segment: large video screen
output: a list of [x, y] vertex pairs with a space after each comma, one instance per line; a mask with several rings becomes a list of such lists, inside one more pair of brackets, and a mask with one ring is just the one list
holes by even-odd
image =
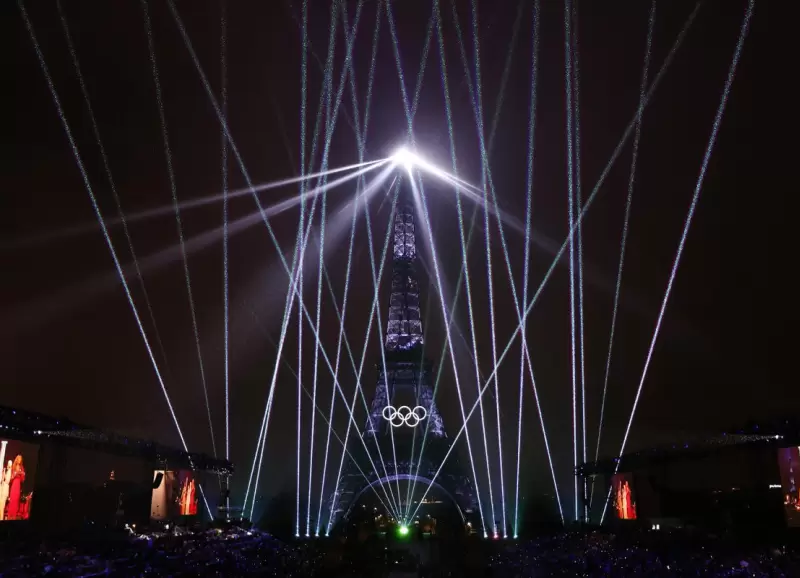
[[187, 470], [156, 470], [154, 473], [151, 503], [151, 519], [158, 520], [169, 520], [184, 516], [195, 516], [198, 511], [198, 502], [200, 491], [200, 484], [193, 471]]
[[611, 478], [613, 503], [617, 519], [624, 520], [637, 520], [637, 513], [636, 502], [633, 487], [632, 475], [628, 473], [617, 473]]
[[2, 467], [0, 478], [0, 522], [9, 521], [27, 520], [30, 515], [33, 498], [33, 491], [36, 473], [39, 449], [38, 445], [0, 438], [0, 463]]
[[796, 447], [783, 448], [778, 450], [780, 477], [781, 475], [781, 484], [784, 501], [784, 509], [788, 527], [800, 527], [800, 492], [797, 490], [800, 485], [800, 448]]

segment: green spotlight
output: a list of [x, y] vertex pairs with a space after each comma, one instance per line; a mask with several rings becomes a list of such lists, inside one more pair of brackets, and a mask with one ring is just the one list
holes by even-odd
[[402, 537], [406, 537], [409, 533], [409, 528], [405, 524], [398, 526], [398, 535]]

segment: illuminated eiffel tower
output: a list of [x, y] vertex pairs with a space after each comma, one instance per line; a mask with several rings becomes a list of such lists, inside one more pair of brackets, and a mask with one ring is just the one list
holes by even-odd
[[[377, 364], [378, 377], [376, 390], [362, 436], [364, 444], [357, 440], [348, 447], [351, 456], [339, 482], [337, 491], [330, 498], [329, 505], [332, 521], [346, 519], [360, 497], [374, 487], [381, 496], [385, 495], [378, 485], [393, 484], [384, 490], [398, 489], [397, 481], [416, 482], [417, 498], [431, 483], [451, 444], [447, 436], [442, 418], [434, 399], [432, 380], [434, 362], [424, 356], [419, 285], [416, 272], [417, 254], [414, 211], [410, 205], [401, 205], [394, 218], [394, 235], [391, 292], [383, 355]], [[459, 463], [457, 451], [453, 451], [433, 485], [452, 500], [466, 523], [477, 508], [472, 482]], [[369, 449], [375, 468], [365, 454], [364, 445]], [[423, 437], [427, 440], [420, 458]], [[400, 504], [401, 510], [409, 509], [407, 504]]]

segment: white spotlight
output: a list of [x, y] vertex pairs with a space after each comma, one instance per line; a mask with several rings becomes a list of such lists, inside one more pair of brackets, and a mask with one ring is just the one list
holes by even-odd
[[392, 156], [393, 163], [404, 166], [407, 170], [411, 169], [413, 165], [417, 163], [417, 159], [415, 155], [406, 148], [399, 148]]

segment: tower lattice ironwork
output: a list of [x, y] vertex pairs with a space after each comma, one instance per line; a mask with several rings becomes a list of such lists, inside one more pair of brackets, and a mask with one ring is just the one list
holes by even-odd
[[[421, 316], [419, 283], [416, 272], [417, 252], [414, 210], [410, 205], [402, 205], [394, 217], [394, 234], [391, 291], [383, 354], [376, 365], [378, 376], [376, 390], [362, 435], [364, 444], [354, 442], [348, 450], [352, 458], [329, 502], [331, 519], [336, 520], [346, 516], [362, 494], [372, 485], [391, 483], [399, 479], [416, 480], [423, 490], [432, 480], [451, 444], [446, 434], [442, 417], [435, 402], [432, 378], [434, 362], [424, 356], [424, 336]], [[451, 497], [466, 520], [477, 507], [477, 498], [474, 494], [472, 482], [463, 472], [457, 454], [453, 452], [436, 479], [438, 487]], [[425, 417], [413, 428], [408, 421], [393, 427], [387, 417], [404, 406], [409, 410], [413, 408]], [[374, 471], [372, 464], [365, 454], [366, 445], [378, 471]], [[360, 472], [353, 460], [357, 460], [360, 467], [368, 479]], [[424, 452], [421, 446], [426, 437]]]

